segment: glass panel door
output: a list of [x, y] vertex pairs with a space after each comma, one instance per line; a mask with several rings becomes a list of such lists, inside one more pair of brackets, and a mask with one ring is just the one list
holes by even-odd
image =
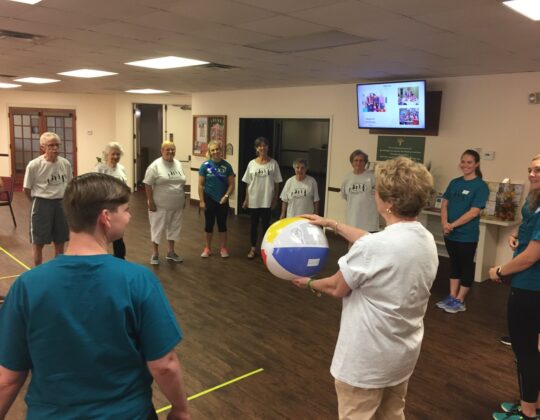
[[18, 184], [22, 183], [26, 167], [29, 161], [39, 156], [41, 152], [39, 141], [41, 133], [48, 131], [57, 133], [61, 139], [60, 155], [68, 159], [71, 163], [75, 174], [77, 173], [76, 150], [75, 110], [69, 110], [37, 109], [17, 108], [10, 108], [9, 112], [10, 120], [11, 148], [12, 154], [11, 158], [12, 166], [12, 171], [16, 178]]

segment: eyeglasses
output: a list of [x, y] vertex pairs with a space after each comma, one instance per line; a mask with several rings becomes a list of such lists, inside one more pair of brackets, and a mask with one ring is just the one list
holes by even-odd
[[45, 148], [50, 149], [60, 148], [60, 144], [58, 143], [49, 143], [44, 146]]
[[540, 166], [537, 166], [533, 168], [528, 168], [527, 171], [529, 175], [534, 174], [532, 175], [536, 176], [540, 175]]

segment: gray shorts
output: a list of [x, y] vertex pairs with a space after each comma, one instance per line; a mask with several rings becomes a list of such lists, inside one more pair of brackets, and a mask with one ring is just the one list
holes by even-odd
[[62, 199], [48, 199], [37, 197], [33, 197], [30, 219], [30, 243], [40, 245], [50, 244], [51, 242], [58, 243], [63, 243], [69, 241], [69, 229], [62, 205]]

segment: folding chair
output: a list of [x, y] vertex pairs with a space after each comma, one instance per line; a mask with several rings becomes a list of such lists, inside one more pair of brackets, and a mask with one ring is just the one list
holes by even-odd
[[4, 186], [3, 190], [0, 190], [0, 206], [9, 206], [15, 228], [17, 225], [12, 206], [13, 194], [15, 181], [13, 177], [2, 177], [2, 179]]

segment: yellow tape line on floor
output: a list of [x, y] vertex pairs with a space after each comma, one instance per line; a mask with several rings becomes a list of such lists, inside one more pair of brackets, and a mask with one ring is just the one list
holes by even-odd
[[[207, 394], [227, 386], [251, 376], [264, 371], [263, 367], [258, 369], [250, 372], [226, 382], [214, 387], [201, 392], [197, 394], [191, 396], [186, 399], [190, 401]], [[0, 249], [3, 252], [23, 267], [28, 270], [30, 270], [30, 268], [2, 247]], [[169, 405], [164, 407], [157, 410], [156, 411], [157, 414], [161, 413], [170, 409], [173, 406]], [[17, 274], [12, 276], [0, 277], [0, 279], [10, 278], [19, 276]]]
[[13, 275], [0, 277], [0, 280], [8, 279], [13, 278], [20, 276], [20, 274], [16, 274], [18, 275]]
[[[239, 381], [248, 377], [264, 371], [263, 367], [253, 371], [233, 379], [224, 383], [191, 396], [187, 398], [188, 402], [192, 400], [229, 385]], [[159, 414], [170, 409], [173, 406], [169, 405], [155, 411]]]
[[1, 252], [2, 251], [11, 258], [27, 270], [30, 270], [30, 267], [29, 267], [22, 262], [13, 255], [6, 250], [2, 247], [0, 247]]

